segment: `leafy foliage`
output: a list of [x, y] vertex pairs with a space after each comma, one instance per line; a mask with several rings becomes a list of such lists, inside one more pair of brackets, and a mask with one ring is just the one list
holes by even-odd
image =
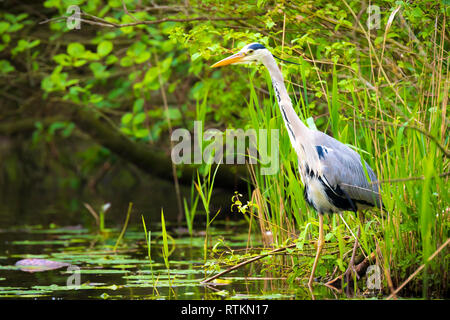
[[[227, 128], [281, 128], [282, 124], [271, 90], [270, 80], [262, 67], [237, 67], [215, 70], [208, 68], [212, 63], [250, 42], [261, 42], [275, 54], [301, 65], [281, 64], [298, 114], [311, 126], [327, 132], [345, 143], [352, 144], [383, 180], [412, 177], [424, 179], [383, 185], [384, 202], [389, 213], [370, 217], [370, 223], [362, 233], [362, 241], [366, 251], [381, 247], [385, 269], [390, 271], [396, 285], [420, 263], [425, 261], [448, 236], [448, 177], [439, 176], [448, 171], [448, 93], [448, 22], [449, 6], [443, 2], [427, 0], [413, 1], [378, 0], [370, 2], [381, 10], [379, 28], [368, 30], [366, 22], [372, 18], [364, 3], [357, 1], [289, 1], [281, 2], [264, 0], [248, 3], [240, 1], [194, 0], [186, 7], [173, 0], [151, 6], [131, 0], [46, 0], [43, 4], [35, 3], [0, 12], [0, 93], [5, 102], [0, 111], [0, 120], [13, 122], [30, 117], [33, 131], [32, 143], [49, 149], [54, 140], [61, 148], [69, 141], [78, 147], [73, 160], [82, 164], [80, 172], [86, 179], [112, 154], [105, 149], [79, 147], [78, 132], [63, 106], [68, 105], [91, 110], [114, 126], [130, 139], [169, 149], [169, 126], [193, 129], [193, 120], [204, 120], [204, 127]], [[255, 184], [260, 193], [258, 207], [250, 206], [268, 221], [276, 243], [280, 244], [302, 231], [301, 248], [309, 233], [313, 236], [314, 214], [303, 203], [296, 165], [296, 156], [290, 147], [287, 135], [282, 129], [280, 145], [281, 172], [275, 177], [255, 176]], [[331, 232], [330, 240], [338, 241], [340, 255], [326, 257], [326, 266], [318, 270], [324, 275], [331, 265], [343, 266], [343, 252], [346, 245], [340, 235]], [[80, 29], [69, 29], [66, 18], [69, 5], [78, 5], [82, 12]], [[448, 276], [448, 260], [443, 259], [430, 269]], [[438, 279], [430, 279], [441, 289]], [[337, 222], [330, 220], [334, 231]], [[167, 112], [163, 96], [167, 96]], [[44, 18], [52, 19], [40, 24]], [[16, 176], [9, 170], [11, 179]]]

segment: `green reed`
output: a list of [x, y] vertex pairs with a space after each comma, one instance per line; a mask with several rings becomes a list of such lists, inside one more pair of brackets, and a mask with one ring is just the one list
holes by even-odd
[[159, 294], [157, 289], [156, 286], [156, 282], [154, 276], [153, 266], [153, 262], [151, 256], [151, 230], [147, 230], [147, 228], [144, 217], [145, 216], [141, 215], [143, 227], [144, 229], [144, 233], [146, 241], [147, 249], [147, 254], [149, 261], [150, 268], [152, 279], [154, 293], [155, 291], [157, 295]]

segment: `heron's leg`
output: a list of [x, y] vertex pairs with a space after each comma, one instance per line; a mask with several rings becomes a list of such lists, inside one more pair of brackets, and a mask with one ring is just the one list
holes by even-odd
[[308, 284], [309, 287], [313, 287], [312, 286], [314, 279], [315, 270], [316, 270], [319, 258], [324, 245], [324, 240], [323, 221], [323, 215], [319, 213], [319, 237], [317, 245], [317, 249], [316, 256], [314, 261], [313, 266]]

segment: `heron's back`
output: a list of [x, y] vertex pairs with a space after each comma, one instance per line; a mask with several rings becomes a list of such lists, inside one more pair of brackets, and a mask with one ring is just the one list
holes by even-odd
[[319, 159], [319, 164], [321, 173], [313, 172], [307, 164], [299, 158], [300, 170], [305, 187], [305, 198], [319, 213], [327, 213], [350, 210], [354, 211], [376, 206], [382, 207], [378, 184], [373, 182], [377, 181], [377, 177], [368, 164], [364, 160], [364, 167], [359, 154], [344, 144], [322, 132], [314, 130], [313, 139]]

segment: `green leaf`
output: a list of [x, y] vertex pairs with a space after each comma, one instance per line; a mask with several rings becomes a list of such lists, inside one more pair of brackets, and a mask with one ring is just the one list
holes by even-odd
[[5, 33], [2, 35], [2, 38], [3, 42], [7, 44], [8, 43], [11, 41], [11, 36], [9, 34]]
[[123, 67], [128, 67], [132, 65], [133, 64], [133, 60], [128, 56], [126, 56], [121, 59], [120, 64]]
[[96, 104], [102, 101], [103, 100], [103, 96], [98, 94], [92, 94], [89, 98], [89, 102], [93, 104]]
[[67, 52], [70, 56], [75, 57], [80, 57], [84, 54], [85, 50], [84, 46], [82, 44], [78, 43], [74, 42], [76, 43], [70, 43], [67, 48]]
[[17, 44], [17, 45], [11, 52], [14, 57], [17, 53], [18, 53], [22, 52], [27, 49], [29, 44], [28, 41], [21, 39], [20, 39]]
[[109, 76], [109, 72], [106, 71], [106, 66], [105, 66], [98, 62], [94, 62], [89, 65], [89, 66], [92, 71], [93, 71], [95, 78], [102, 79], [100, 78], [105, 78]]
[[9, 27], [8, 32], [13, 33], [13, 32], [17, 32], [18, 31], [24, 27], [24, 24], [19, 23], [15, 23], [13, 24]]
[[135, 58], [135, 62], [139, 64], [144, 62], [150, 59], [150, 53], [148, 52], [144, 52], [140, 54]]
[[107, 55], [111, 52], [113, 48], [113, 43], [110, 41], [106, 40], [101, 42], [100, 42], [97, 47], [97, 52], [100, 57], [103, 57]]
[[87, 50], [82, 53], [81, 58], [88, 60], [99, 60], [100, 58], [100, 56], [96, 53], [93, 52], [89, 50]]
[[87, 61], [85, 60], [78, 60], [74, 62], [73, 61], [73, 66], [75, 67], [79, 67], [87, 63]]
[[136, 131], [135, 132], [135, 137], [138, 138], [143, 138], [148, 137], [150, 133], [148, 129], [146, 128], [142, 128], [144, 129], [140, 129]]
[[2, 21], [0, 23], [0, 33], [2, 34], [7, 31], [10, 25], [8, 22]]
[[41, 87], [44, 91], [49, 92], [51, 92], [53, 88], [53, 82], [52, 82], [50, 77], [45, 77], [41, 82]]
[[66, 127], [66, 123], [64, 122], [54, 122], [49, 126], [48, 131], [49, 134], [54, 135], [55, 131], [59, 129], [62, 129]]
[[9, 61], [5, 60], [0, 60], [0, 73], [5, 74], [15, 71], [15, 70], [14, 66], [11, 65]]
[[138, 113], [134, 118], [133, 121], [133, 125], [137, 125], [145, 121], [146, 117], [146, 114], [144, 112], [140, 112], [142, 113]]
[[74, 123], [70, 123], [63, 129], [62, 134], [63, 137], [67, 137], [71, 135], [72, 132], [75, 127], [75, 124]]
[[165, 72], [165, 71], [170, 69], [172, 61], [173, 60], [172, 57], [167, 57], [169, 58], [164, 59], [161, 64], [161, 70], [162, 68], [161, 72]]
[[129, 124], [133, 117], [133, 114], [129, 113], [128, 113], [124, 115], [121, 120], [122, 124], [126, 125]]
[[117, 56], [113, 55], [108, 55], [108, 57], [106, 59], [105, 63], [108, 65], [116, 63], [118, 60]]
[[69, 66], [71, 65], [71, 61], [70, 57], [66, 54], [62, 53], [63, 54], [58, 54], [54, 56], [53, 55], [53, 60], [59, 64], [63, 66]]
[[202, 56], [202, 53], [200, 52], [195, 52], [191, 57], [191, 61], [193, 61], [193, 62]]
[[273, 20], [269, 17], [266, 21], [265, 25], [266, 24], [267, 29], [269, 29], [273, 28], [274, 25], [275, 27], [275, 22], [273, 22]]
[[133, 105], [133, 112], [137, 113], [143, 110], [144, 103], [144, 99], [140, 98], [136, 100]]
[[40, 40], [36, 39], [38, 40], [35, 40], [28, 44], [28, 49], [32, 48], [40, 44]]
[[132, 132], [129, 128], [125, 127], [121, 127], [120, 130], [122, 132], [127, 135], [131, 135], [130, 136], [134, 134]]
[[181, 119], [181, 113], [179, 109], [175, 108], [167, 108], [169, 109], [164, 112], [165, 117], [167, 117], [172, 120], [176, 120]]

